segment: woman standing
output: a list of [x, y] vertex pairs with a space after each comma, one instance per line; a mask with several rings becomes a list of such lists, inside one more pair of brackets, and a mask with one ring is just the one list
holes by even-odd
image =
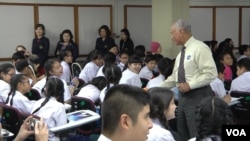
[[130, 34], [128, 29], [127, 28], [123, 28], [121, 31], [121, 36], [120, 34], [121, 38], [119, 46], [120, 44], [120, 52], [126, 51], [126, 53], [127, 51], [130, 57], [134, 52], [134, 44], [130, 37]]

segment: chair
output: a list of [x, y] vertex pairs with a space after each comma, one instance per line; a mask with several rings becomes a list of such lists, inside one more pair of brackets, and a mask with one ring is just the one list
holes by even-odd
[[250, 115], [250, 92], [237, 91], [233, 91], [229, 94], [233, 97], [242, 98], [239, 101], [241, 102], [237, 104], [231, 106], [231, 109], [236, 119], [236, 122], [247, 124], [250, 124], [250, 117], [249, 119]]
[[71, 67], [72, 77], [78, 77], [82, 69], [81, 65], [79, 63], [75, 62], [71, 64]]
[[25, 94], [26, 97], [30, 100], [39, 100], [41, 97], [40, 93], [35, 89], [31, 89], [29, 93]]
[[[73, 96], [71, 98], [72, 111], [83, 110], [87, 109], [92, 111], [96, 112], [95, 104], [90, 100], [91, 99], [81, 97]], [[79, 133], [85, 135], [89, 135], [93, 133], [100, 133], [101, 129], [98, 125], [98, 121], [95, 121], [78, 128], [77, 131]]]
[[149, 80], [145, 78], [140, 78], [142, 84], [142, 88], [145, 88], [146, 87], [148, 82], [149, 82]]
[[14, 137], [16, 136], [19, 131], [20, 128], [23, 122], [23, 121], [26, 117], [22, 114], [15, 108], [4, 104], [2, 103], [0, 103], [1, 108], [2, 106], [3, 112], [2, 119], [3, 117], [2, 126], [3, 128], [9, 130], [11, 132], [15, 135]]

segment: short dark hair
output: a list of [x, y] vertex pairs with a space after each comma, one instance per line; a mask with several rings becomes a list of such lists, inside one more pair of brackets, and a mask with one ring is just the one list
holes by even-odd
[[[7, 73], [11, 70], [9, 69], [14, 69], [14, 66], [12, 64], [8, 63], [4, 63], [0, 65], [0, 73], [9, 74]], [[3, 79], [1, 77], [0, 75], [0, 79]]]
[[21, 60], [15, 63], [16, 70], [19, 72], [22, 72], [25, 68], [29, 66], [29, 64], [27, 60], [26, 59], [22, 59], [24, 60]]
[[134, 50], [134, 54], [138, 55], [140, 57], [145, 57], [145, 52], [146, 50], [144, 45], [137, 45]]
[[98, 77], [93, 78], [93, 80], [89, 83], [95, 86], [100, 90], [101, 90], [106, 87], [107, 83], [107, 82], [106, 78], [102, 76], [98, 76]]
[[240, 54], [243, 55], [245, 51], [247, 51], [248, 48], [250, 48], [250, 46], [245, 44], [240, 46], [239, 47], [238, 49]]
[[36, 29], [40, 27], [40, 29], [41, 27], [43, 31], [43, 35], [45, 35], [45, 26], [42, 24], [40, 23], [36, 25], [35, 28]]
[[225, 66], [224, 65], [224, 64], [219, 61], [217, 61], [216, 64], [217, 72], [220, 73], [224, 73]]
[[62, 50], [59, 55], [59, 60], [62, 61], [63, 61], [65, 57], [69, 55], [69, 53], [71, 53], [73, 52], [69, 49], [65, 49], [67, 50]]
[[106, 65], [110, 65], [115, 63], [116, 59], [116, 55], [114, 53], [109, 52], [105, 53], [105, 54], [103, 58], [105, 66]]
[[250, 58], [244, 58], [242, 59], [237, 62], [237, 66], [240, 68], [244, 67], [247, 71], [250, 71]]
[[135, 55], [131, 55], [129, 58], [127, 63], [129, 64], [136, 63], [142, 63], [142, 60], [139, 56]]
[[155, 88], [150, 88], [149, 91], [148, 91], [151, 97], [150, 114], [151, 119], [158, 118], [162, 126], [163, 125], [167, 130], [168, 128], [168, 121], [166, 117], [165, 118], [164, 110], [168, 109], [171, 101], [174, 97], [174, 95], [172, 91], [167, 88], [161, 87], [153, 87]]
[[157, 63], [157, 65], [161, 74], [165, 76], [165, 78], [169, 78], [167, 77], [170, 76], [172, 73], [174, 65], [173, 60], [170, 59], [166, 57], [167, 58], [164, 58], [160, 59]]
[[99, 36], [102, 28], [103, 29], [106, 31], [106, 36], [109, 37], [110, 37], [111, 33], [111, 32], [108, 26], [106, 25], [102, 25], [98, 30]]
[[21, 52], [15, 52], [14, 54], [13, 52], [12, 59], [12, 60], [16, 62], [16, 61], [20, 60], [25, 59], [24, 53], [23, 55]]
[[106, 66], [105, 69], [104, 73], [105, 77], [107, 80], [107, 89], [111, 88], [110, 87], [110, 83], [114, 83], [112, 84], [116, 85], [118, 84], [120, 79], [121, 79], [122, 74], [121, 70], [118, 66], [114, 65], [110, 65], [112, 66]]
[[138, 115], [139, 113], [144, 107], [145, 106], [150, 104], [150, 96], [148, 93], [137, 87], [131, 86], [125, 84], [121, 84], [112, 87], [108, 90], [105, 96], [104, 102], [103, 102], [101, 110], [102, 118], [102, 129], [105, 133], [110, 134], [112, 135], [115, 131], [118, 126], [121, 114], [127, 114], [132, 120], [133, 124], [136, 124], [137, 122]]
[[149, 63], [151, 61], [157, 61], [157, 59], [155, 55], [151, 54], [148, 55], [147, 54], [144, 61], [147, 63]]
[[233, 117], [232, 113], [229, 108], [228, 104], [226, 103], [221, 99], [217, 97], [209, 97], [202, 100], [199, 106], [197, 106], [195, 117], [196, 117], [196, 123], [198, 135], [197, 136], [197, 140], [200, 140], [204, 138], [209, 135], [216, 135], [221, 136], [222, 126], [222, 125], [226, 125], [233, 124]]
[[64, 42], [63, 38], [63, 34], [65, 34], [66, 33], [70, 35], [70, 42], [73, 42], [73, 35], [71, 31], [72, 30], [66, 29], [65, 30], [64, 29], [60, 35], [60, 41], [63, 42]]

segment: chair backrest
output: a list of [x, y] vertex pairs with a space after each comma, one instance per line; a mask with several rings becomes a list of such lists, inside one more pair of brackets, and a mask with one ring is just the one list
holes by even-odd
[[235, 117], [238, 119], [246, 121], [250, 123], [250, 92], [234, 91], [233, 91], [229, 94], [233, 97], [239, 97], [237, 98], [241, 97], [240, 102], [241, 103], [236, 104], [231, 106], [231, 109]]
[[140, 78], [142, 84], [142, 88], [145, 88], [146, 87], [148, 82], [149, 82], [149, 80], [145, 78]]
[[0, 103], [1, 108], [2, 106], [3, 112], [2, 119], [3, 117], [2, 126], [3, 128], [8, 130], [13, 133], [15, 134], [13, 135], [17, 135], [18, 132], [22, 124], [25, 117], [15, 108], [4, 104], [2, 103]]
[[74, 77], [78, 77], [82, 69], [81, 65], [79, 63], [75, 62], [71, 64], [71, 68], [72, 76]]
[[71, 99], [71, 106], [72, 104], [71, 110], [74, 111], [88, 109], [93, 111], [96, 112], [95, 107], [95, 105], [90, 99], [76, 96], [72, 96]]
[[40, 93], [35, 89], [31, 89], [29, 93], [25, 94], [26, 97], [30, 100], [39, 100], [41, 97]]

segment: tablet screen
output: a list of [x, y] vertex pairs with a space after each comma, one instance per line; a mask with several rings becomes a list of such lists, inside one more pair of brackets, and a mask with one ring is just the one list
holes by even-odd
[[68, 120], [71, 121], [77, 121], [87, 117], [91, 116], [91, 114], [83, 112], [79, 112], [72, 114], [68, 115]]

